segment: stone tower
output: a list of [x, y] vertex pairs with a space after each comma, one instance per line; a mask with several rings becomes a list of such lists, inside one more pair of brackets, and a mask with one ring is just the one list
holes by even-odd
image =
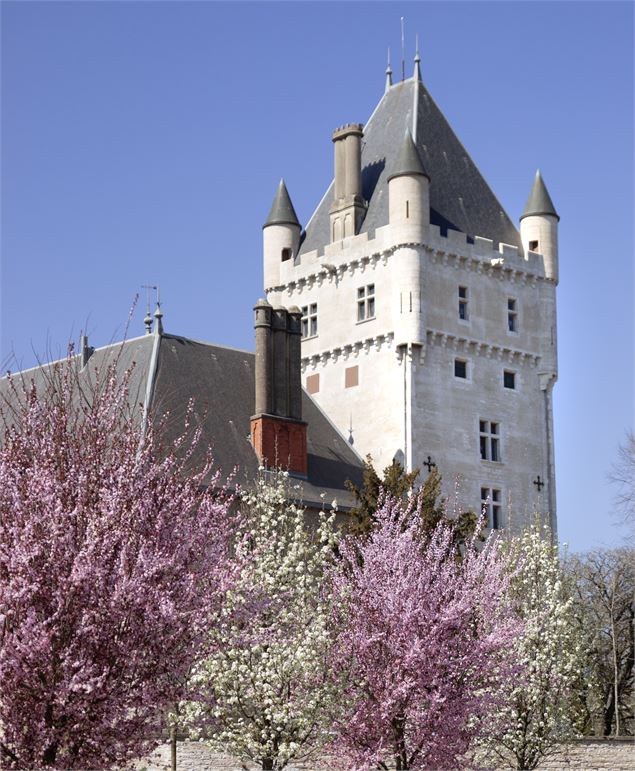
[[397, 457], [407, 469], [420, 468], [424, 476], [434, 463], [442, 474], [446, 494], [453, 490], [455, 477], [460, 477], [460, 505], [476, 510], [485, 505], [491, 527], [520, 527], [535, 510], [549, 516], [555, 532], [556, 514], [552, 406], [552, 390], [557, 378], [556, 310], [558, 214], [538, 172], [518, 229], [503, 209], [421, 81], [417, 55], [413, 77], [393, 85], [388, 75], [385, 93], [366, 125], [348, 124], [333, 133], [335, 178], [306, 226], [304, 235], [282, 182], [264, 230], [265, 289], [269, 303], [302, 308], [302, 384], [362, 455], [370, 454], [380, 470]]

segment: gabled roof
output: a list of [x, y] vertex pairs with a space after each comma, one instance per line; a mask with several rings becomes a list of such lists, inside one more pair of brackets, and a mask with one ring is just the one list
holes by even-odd
[[[363, 196], [368, 202], [368, 211], [360, 229], [371, 237], [377, 228], [388, 224], [388, 178], [396, 168], [405, 130], [413, 128], [413, 115], [416, 109], [416, 129], [413, 133], [417, 151], [430, 180], [431, 223], [440, 226], [442, 234], [452, 229], [492, 239], [496, 243], [504, 242], [522, 248], [519, 232], [476, 167], [422, 82], [411, 79], [394, 85], [387, 90], [365, 127], [362, 148], [362, 176]], [[333, 199], [333, 183], [306, 227], [306, 235], [300, 250], [300, 255], [316, 249], [321, 250], [330, 241], [329, 208]]]
[[[175, 438], [190, 399], [194, 398], [196, 411], [202, 418], [201, 456], [211, 445], [216, 465], [228, 474], [238, 465], [238, 483], [247, 484], [257, 475], [259, 462], [250, 441], [250, 420], [255, 408], [254, 353], [223, 347], [166, 334], [162, 336], [155, 381], [152, 411], [159, 415], [169, 411]], [[299, 480], [304, 502], [321, 508], [323, 500], [328, 504], [336, 497], [341, 510], [353, 506], [353, 497], [344, 484], [348, 478], [359, 486], [362, 475], [362, 460], [307, 393], [303, 391], [302, 414], [308, 425], [308, 480]]]
[[[150, 412], [157, 420], [168, 413], [169, 418], [165, 426], [165, 440], [175, 440], [183, 430], [183, 420], [191, 399], [202, 431], [201, 441], [192, 459], [194, 466], [202, 462], [208, 447], [212, 448], [216, 468], [220, 468], [225, 478], [238, 466], [236, 482], [247, 486], [255, 479], [260, 464], [250, 441], [250, 422], [255, 406], [254, 353], [191, 340], [181, 336], [152, 334], [97, 349], [80, 372], [81, 378], [92, 378], [96, 367], [101, 368], [114, 361], [122, 374], [132, 367], [129, 385], [130, 402], [134, 405], [144, 405], [150, 397]], [[303, 391], [303, 418], [308, 424], [308, 480], [296, 480], [300, 486], [304, 504], [319, 508], [337, 499], [340, 510], [345, 511], [355, 504], [345, 484], [348, 479], [361, 486], [363, 461], [307, 393]], [[21, 379], [27, 386], [33, 379], [36, 385], [45, 377], [48, 365], [13, 374], [16, 384]], [[11, 392], [6, 378], [0, 378], [0, 398], [11, 398]]]
[[525, 217], [535, 215], [548, 215], [555, 216], [559, 221], [559, 216], [556, 211], [543, 179], [539, 170], [537, 170], [532, 188], [523, 213], [520, 218], [521, 220]]
[[281, 179], [268, 216], [266, 221], [262, 227], [277, 224], [290, 224], [300, 226], [297, 216], [289, 195], [285, 182]]

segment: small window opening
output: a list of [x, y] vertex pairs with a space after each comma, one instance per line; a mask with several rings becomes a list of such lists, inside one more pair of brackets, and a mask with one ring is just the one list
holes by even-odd
[[458, 286], [458, 313], [459, 319], [464, 320], [468, 320], [469, 317], [468, 312], [468, 292], [467, 287], [463, 286]]
[[409, 218], [409, 202], [407, 199], [406, 204], [406, 218]]
[[512, 371], [505, 370], [503, 374], [504, 374], [504, 386], [505, 388], [514, 390], [516, 387], [516, 373]]
[[537, 240], [533, 240], [529, 242], [529, 250], [532, 251], [537, 251], [539, 246], [539, 241]]
[[518, 318], [517, 305], [516, 300], [512, 298], [508, 298], [507, 304], [508, 314], [508, 328], [510, 332], [518, 332]]
[[282, 250], [281, 257], [281, 261], [288, 261], [291, 257], [291, 249], [289, 248], [283, 248]]
[[467, 361], [459, 359], [455, 359], [454, 364], [454, 375], [458, 378], [467, 379]]

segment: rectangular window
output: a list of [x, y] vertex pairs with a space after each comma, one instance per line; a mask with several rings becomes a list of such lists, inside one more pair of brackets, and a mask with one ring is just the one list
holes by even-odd
[[468, 291], [467, 287], [463, 286], [458, 286], [458, 311], [459, 319], [467, 321], [469, 317], [468, 308]]
[[460, 359], [454, 359], [454, 375], [458, 378], [467, 379], [467, 361]]
[[488, 526], [493, 529], [499, 529], [501, 526], [502, 503], [501, 490], [496, 488], [481, 487], [481, 510], [487, 518]]
[[357, 320], [362, 321], [370, 319], [375, 317], [375, 288], [374, 284], [372, 284], [357, 289]]
[[514, 390], [516, 387], [516, 373], [512, 371], [505, 370], [503, 373], [503, 383], [505, 388]]
[[479, 438], [480, 456], [482, 460], [487, 460], [495, 462], [501, 462], [500, 443], [500, 425], [496, 422], [484, 420], [479, 420]]
[[512, 298], [508, 298], [507, 304], [508, 314], [508, 328], [510, 332], [518, 332], [518, 324], [517, 301]]
[[308, 338], [316, 336], [318, 333], [317, 303], [314, 303], [307, 306], [303, 306], [301, 310], [302, 314], [301, 324], [302, 338]]

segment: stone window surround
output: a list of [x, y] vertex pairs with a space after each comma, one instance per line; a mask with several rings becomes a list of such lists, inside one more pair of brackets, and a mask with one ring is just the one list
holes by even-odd
[[302, 306], [302, 317], [301, 321], [302, 337], [303, 340], [315, 338], [318, 334], [318, 305], [316, 301]]
[[502, 491], [500, 487], [493, 487], [490, 483], [486, 483], [480, 486], [481, 502], [480, 511], [485, 513], [487, 520], [487, 526], [491, 529], [500, 529], [502, 522]]
[[498, 465], [502, 463], [502, 434], [500, 421], [480, 417], [478, 420], [479, 454], [480, 460]]
[[375, 284], [371, 283], [357, 288], [356, 305], [356, 323], [363, 323], [372, 320], [376, 318], [376, 305]]

